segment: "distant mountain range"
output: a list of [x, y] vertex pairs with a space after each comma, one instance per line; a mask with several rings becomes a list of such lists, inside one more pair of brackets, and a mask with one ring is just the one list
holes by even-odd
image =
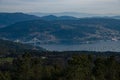
[[116, 19], [120, 19], [120, 16], [113, 16], [112, 18]]
[[40, 17], [41, 20], [46, 20], [50, 21], [55, 20], [76, 20], [80, 19], [75, 17], [69, 16], [62, 16], [58, 17], [53, 15], [50, 15], [46, 16]]
[[34, 12], [30, 12], [32, 13], [27, 13], [30, 14], [35, 15], [40, 17], [44, 16], [53, 15], [60, 17], [58, 16], [70, 16], [80, 18], [93, 17], [99, 17], [112, 16], [116, 16], [112, 14], [93, 14], [87, 13], [73, 12], [67, 12], [53, 13], [46, 13]]
[[[120, 20], [118, 19], [113, 19], [116, 18], [120, 18], [116, 16], [112, 17], [99, 17], [83, 18], [79, 18], [68, 16], [59, 16], [59, 17], [52, 15], [45, 16], [41, 17], [37, 17], [37, 16], [20, 13], [2, 13], [2, 18], [0, 19], [0, 23], [6, 25], [6, 27], [0, 28], [0, 37], [3, 38], [15, 41], [17, 40], [24, 43], [29, 43], [33, 42], [34, 38], [41, 44], [49, 44], [47, 43], [59, 44], [63, 43], [65, 44], [86, 42], [90, 41], [101, 40], [111, 40], [115, 39], [120, 40]], [[8, 18], [4, 18], [8, 16], [10, 17]], [[0, 16], [1, 18], [1, 14]], [[6, 16], [3, 16], [4, 15]]]
[[95, 15], [93, 14], [82, 13], [72, 12], [67, 12], [55, 13], [42, 13], [38, 12], [34, 12], [32, 13], [28, 13], [34, 15], [41, 17], [44, 16], [52, 15], [59, 16], [71, 16], [80, 18], [81, 17], [91, 17]]
[[18, 22], [32, 20], [36, 20], [40, 19], [45, 20], [59, 20], [72, 19], [77, 19], [77, 18], [70, 16], [65, 16], [57, 17], [53, 15], [49, 15], [40, 17], [28, 14], [20, 13], [0, 13], [0, 28], [5, 27], [11, 24]]

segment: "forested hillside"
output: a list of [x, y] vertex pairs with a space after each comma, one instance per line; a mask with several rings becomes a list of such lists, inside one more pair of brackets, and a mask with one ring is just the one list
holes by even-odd
[[6, 27], [8, 25], [13, 24], [13, 23], [22, 21], [31, 20], [39, 19], [39, 17], [32, 15], [30, 15], [22, 13], [0, 13], [0, 29], [2, 27]]
[[[1, 40], [0, 38], [0, 56], [3, 55], [3, 56], [11, 54], [22, 54], [26, 51], [24, 50], [32, 50], [34, 47], [32, 45], [28, 45], [19, 43], [11, 42], [13, 41]], [[45, 49], [38, 47], [37, 49], [41, 51], [45, 51]]]
[[78, 43], [87, 41], [104, 40], [112, 40], [112, 38], [114, 38], [118, 40], [120, 39], [120, 20], [107, 18], [82, 18], [84, 19], [74, 20], [54, 20], [50, 21], [42, 20], [34, 20], [19, 22], [16, 23], [8, 26], [4, 28], [0, 29], [0, 37], [2, 38], [6, 38], [12, 40], [19, 40], [23, 42], [32, 40], [35, 37], [40, 40], [40, 43], [56, 43], [54, 44], [61, 43]]

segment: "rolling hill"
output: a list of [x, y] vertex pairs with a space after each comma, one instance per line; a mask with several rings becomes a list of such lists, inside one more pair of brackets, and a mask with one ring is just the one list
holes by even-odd
[[8, 25], [12, 24], [16, 22], [24, 21], [29, 20], [39, 19], [39, 17], [32, 15], [30, 15], [22, 13], [0, 13], [0, 27], [4, 27]]
[[56, 44], [63, 43], [79, 43], [88, 41], [103, 40], [111, 40], [113, 38], [120, 39], [120, 20], [107, 18], [80, 18], [82, 19], [74, 20], [55, 20], [51, 21], [41, 20], [34, 20], [18, 22], [14, 24], [8, 26], [4, 28], [0, 29], [0, 37], [2, 38], [6, 38], [12, 40], [20, 40], [22, 42], [30, 42], [33, 38], [37, 38], [41, 44], [52, 43]]

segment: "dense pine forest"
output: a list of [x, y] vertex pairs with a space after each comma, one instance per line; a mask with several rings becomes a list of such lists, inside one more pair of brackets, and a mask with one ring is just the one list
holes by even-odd
[[119, 53], [109, 52], [97, 52], [75, 51], [57, 52], [51, 52], [47, 51], [43, 52], [33, 50], [31, 51], [26, 51], [24, 52], [26, 53], [13, 56], [13, 54], [4, 56], [0, 58], [0, 80], [120, 80], [120, 55]]

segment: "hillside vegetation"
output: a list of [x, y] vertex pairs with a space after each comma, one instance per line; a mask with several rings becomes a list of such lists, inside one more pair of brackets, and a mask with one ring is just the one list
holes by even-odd
[[2, 38], [6, 38], [12, 40], [17, 40], [17, 39], [21, 41], [22, 42], [26, 42], [31, 40], [35, 37], [40, 40], [40, 43], [56, 43], [54, 44], [61, 43], [79, 43], [87, 41], [104, 40], [111, 40], [113, 38], [120, 39], [120, 20], [115, 19], [97, 18], [82, 18], [84, 19], [74, 20], [55, 20], [51, 21], [41, 20], [34, 20], [19, 22], [16, 23], [8, 26], [4, 28], [0, 29], [0, 37]]

